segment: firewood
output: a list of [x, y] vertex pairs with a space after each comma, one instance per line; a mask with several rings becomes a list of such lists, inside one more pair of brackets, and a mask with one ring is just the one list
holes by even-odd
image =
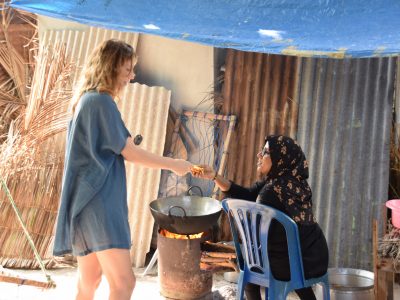
[[228, 263], [220, 263], [214, 264], [216, 263], [211, 264], [207, 263], [200, 263], [200, 267], [203, 271], [204, 270], [210, 271], [214, 273], [219, 272], [225, 272], [234, 270], [237, 271], [235, 268], [235, 265], [232, 265]]
[[207, 257], [201, 257], [201, 262], [211, 262], [209, 263], [225, 262], [229, 261], [228, 259], [224, 258]]
[[224, 258], [229, 259], [236, 259], [236, 253], [232, 253], [216, 252], [211, 252], [205, 251], [201, 253], [203, 254], [202, 255], [210, 257]]
[[235, 248], [234, 246], [220, 243], [214, 243], [207, 241], [202, 244], [202, 250], [206, 251], [217, 252], [226, 252], [235, 253]]

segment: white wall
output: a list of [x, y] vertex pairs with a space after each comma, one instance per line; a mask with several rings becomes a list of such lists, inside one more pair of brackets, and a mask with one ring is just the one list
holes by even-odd
[[[151, 35], [141, 34], [139, 40], [137, 52], [139, 56], [137, 71], [137, 82], [151, 86], [162, 86], [172, 91], [171, 100], [171, 104], [178, 113], [181, 109], [192, 110], [213, 90], [214, 74], [213, 47]], [[38, 16], [39, 37], [46, 29], [84, 29], [85, 25], [72, 22], [68, 22], [47, 17]], [[203, 111], [211, 111], [213, 103], [209, 101], [196, 109]]]
[[86, 28], [88, 26], [74, 22], [69, 22], [53, 18], [37, 15], [38, 24], [39, 38], [41, 38], [43, 33], [45, 30], [54, 29], [61, 29], [59, 30], [66, 29], [75, 29], [77, 30], [82, 29], [82, 30]]
[[[161, 85], [172, 91], [171, 105], [176, 109], [183, 109], [191, 110], [211, 92], [213, 87], [213, 48], [208, 46], [151, 35], [140, 34], [137, 52], [139, 56], [139, 61], [138, 70], [140, 74], [138, 80], [150, 85]], [[202, 106], [202, 110], [206, 109], [213, 104], [209, 102], [208, 104]]]

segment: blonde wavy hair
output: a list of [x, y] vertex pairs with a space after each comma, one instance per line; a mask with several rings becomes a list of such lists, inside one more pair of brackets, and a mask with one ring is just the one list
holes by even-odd
[[86, 92], [91, 90], [95, 90], [99, 92], [108, 92], [112, 97], [116, 97], [119, 92], [117, 89], [117, 79], [119, 67], [123, 65], [128, 60], [132, 60], [132, 67], [137, 63], [137, 56], [132, 46], [122, 41], [114, 39], [110, 39], [99, 45], [92, 53], [89, 58], [87, 63], [82, 71], [78, 90], [75, 94], [72, 103], [72, 113], [74, 113], [77, 105], [82, 95]]

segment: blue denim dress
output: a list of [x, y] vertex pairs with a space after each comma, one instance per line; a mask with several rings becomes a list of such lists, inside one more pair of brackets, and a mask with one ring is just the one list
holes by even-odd
[[126, 177], [124, 159], [120, 152], [125, 146], [129, 133], [125, 126], [115, 102], [108, 94], [91, 91], [82, 95], [73, 118], [70, 122], [68, 127], [64, 171], [61, 196], [61, 200], [57, 222], [53, 255], [60, 255], [71, 253], [76, 256], [82, 256], [97, 251], [113, 248], [130, 249], [131, 243], [128, 215]]

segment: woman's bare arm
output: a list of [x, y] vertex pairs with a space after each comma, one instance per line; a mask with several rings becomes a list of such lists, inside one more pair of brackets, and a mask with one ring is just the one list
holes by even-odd
[[122, 156], [128, 161], [138, 164], [142, 165], [149, 168], [156, 168], [170, 170], [177, 174], [177, 175], [182, 176], [189, 172], [192, 165], [191, 163], [182, 159], [175, 159], [173, 158], [160, 156], [145, 150], [135, 145], [132, 138], [128, 136], [126, 144], [124, 148], [121, 152]]

